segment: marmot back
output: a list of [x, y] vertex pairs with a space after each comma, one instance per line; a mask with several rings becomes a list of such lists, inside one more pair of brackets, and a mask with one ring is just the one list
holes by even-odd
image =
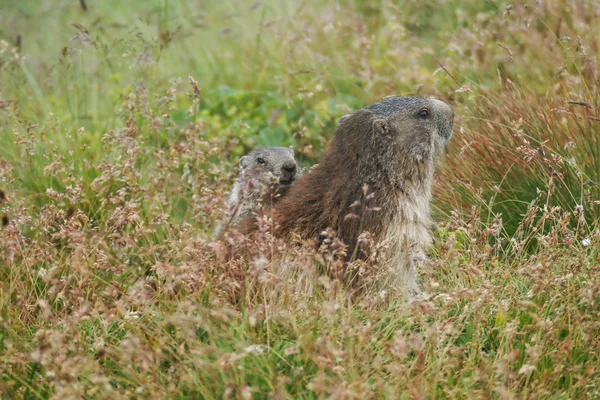
[[240, 174], [227, 201], [227, 205], [224, 217], [213, 233], [213, 238], [219, 239], [227, 229], [235, 227], [244, 219], [261, 210], [268, 209], [285, 195], [290, 187], [301, 174], [301, 169], [298, 167], [293, 149], [285, 147], [268, 147], [254, 150], [239, 159]]

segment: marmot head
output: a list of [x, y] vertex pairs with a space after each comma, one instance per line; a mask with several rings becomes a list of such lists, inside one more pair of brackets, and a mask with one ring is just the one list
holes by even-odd
[[255, 149], [246, 155], [240, 158], [240, 167], [244, 175], [254, 182], [254, 183], [268, 185], [278, 180], [279, 188], [287, 188], [301, 175], [301, 171], [296, 162], [293, 149], [285, 147], [269, 147], [267, 148]]
[[378, 172], [393, 184], [398, 184], [398, 178], [404, 181], [423, 176], [421, 172], [424, 168], [433, 167], [435, 162], [442, 154], [446, 144], [452, 135], [454, 114], [450, 106], [443, 102], [432, 98], [402, 97], [388, 97], [341, 118], [332, 145], [338, 149], [331, 154], [350, 156], [354, 158], [358, 172], [368, 169], [370, 177], [364, 176], [365, 180], [379, 180], [382, 176], [373, 177], [372, 172]]

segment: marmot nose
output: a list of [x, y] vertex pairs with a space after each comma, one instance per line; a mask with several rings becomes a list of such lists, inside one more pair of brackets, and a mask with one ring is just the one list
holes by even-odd
[[282, 170], [283, 170], [289, 173], [294, 173], [296, 170], [296, 164], [292, 162], [285, 162], [282, 166]]

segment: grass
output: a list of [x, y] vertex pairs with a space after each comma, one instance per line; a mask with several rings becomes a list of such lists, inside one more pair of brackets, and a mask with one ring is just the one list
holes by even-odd
[[[598, 84], [599, 11], [595, 1], [509, 3], [497, 1], [270, 1], [260, 2], [212, 1], [82, 2], [56, 0], [43, 2], [10, 0], [0, 5], [0, 354], [0, 392], [3, 398], [576, 398], [600, 397], [600, 224], [600, 124]], [[230, 245], [244, 256], [211, 243], [209, 238], [234, 179], [236, 158], [255, 146], [293, 145], [303, 166], [316, 164], [341, 115], [389, 94], [435, 95], [452, 104], [456, 114], [455, 135], [435, 181], [436, 241], [430, 253], [433, 263], [420, 272], [427, 297], [407, 304], [390, 292], [384, 301], [375, 293], [351, 302], [338, 282], [314, 276], [312, 294], [295, 292], [293, 285], [268, 272], [284, 249], [268, 232], [251, 245], [236, 237]], [[303, 248], [294, 261], [309, 273], [328, 261]]]

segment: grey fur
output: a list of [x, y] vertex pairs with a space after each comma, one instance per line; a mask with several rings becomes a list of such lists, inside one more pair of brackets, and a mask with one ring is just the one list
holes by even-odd
[[[269, 207], [284, 196], [289, 188], [302, 173], [295, 159], [294, 150], [290, 147], [268, 147], [254, 150], [239, 159], [240, 174], [227, 201], [225, 215], [213, 233], [213, 239], [220, 239], [226, 230], [235, 226], [243, 219], [251, 214]], [[259, 159], [263, 159], [264, 163], [259, 163]]]

